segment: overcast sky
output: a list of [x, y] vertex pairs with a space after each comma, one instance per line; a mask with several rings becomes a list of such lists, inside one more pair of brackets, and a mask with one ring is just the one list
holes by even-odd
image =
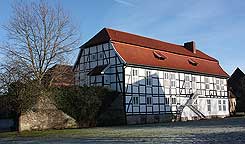
[[[59, 0], [54, 0], [49, 2], [53, 4], [59, 2], [63, 5], [64, 9], [69, 12], [74, 22], [79, 26], [82, 37], [82, 43], [86, 41], [103, 28], [106, 27], [129, 32], [177, 44], [183, 44], [184, 42], [193, 40], [196, 42], [198, 49], [219, 60], [220, 64], [230, 75], [236, 67], [240, 67], [245, 72], [245, 48], [243, 43], [245, 43], [245, 0], [161, 0]], [[11, 4], [15, 0], [0, 0], [0, 25], [7, 23], [11, 15]], [[6, 40], [6, 32], [0, 27], [0, 41]]]

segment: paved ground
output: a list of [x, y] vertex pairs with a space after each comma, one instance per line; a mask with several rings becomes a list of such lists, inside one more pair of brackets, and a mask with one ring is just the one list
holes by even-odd
[[[11, 143], [68, 143], [96, 143], [100, 144], [113, 143], [199, 143], [203, 144], [214, 143], [224, 143], [231, 144], [229, 143], [244, 144], [245, 142], [245, 117], [239, 118], [230, 118], [214, 120], [191, 121], [187, 122], [168, 123], [162, 124], [157, 124], [134, 126], [118, 127], [100, 128], [96, 128], [88, 131], [93, 133], [93, 136], [80, 135], [71, 130], [71, 133], [68, 135], [57, 134], [53, 136], [37, 137], [5, 137], [0, 138], [0, 144]], [[102, 131], [97, 137], [94, 131]]]

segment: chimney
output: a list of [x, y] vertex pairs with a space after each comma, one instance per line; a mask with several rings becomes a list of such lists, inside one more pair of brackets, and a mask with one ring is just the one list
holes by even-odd
[[195, 54], [196, 54], [196, 45], [194, 41], [190, 41], [192, 42], [188, 42], [184, 43], [184, 47], [188, 50]]

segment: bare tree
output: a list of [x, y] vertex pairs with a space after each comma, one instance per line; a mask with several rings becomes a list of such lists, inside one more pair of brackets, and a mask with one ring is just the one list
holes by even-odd
[[2, 48], [5, 56], [7, 56], [6, 63], [3, 64], [5, 71], [9, 68], [17, 70], [22, 74], [18, 76], [27, 76], [31, 79], [35, 79], [40, 85], [48, 69], [57, 64], [64, 64], [68, 55], [76, 48], [79, 41], [79, 36], [68, 14], [64, 12], [64, 11], [60, 5], [53, 7], [49, 5], [45, 1], [41, 1], [33, 3], [26, 3], [22, 1], [13, 5], [13, 14], [8, 24], [3, 26], [8, 34], [9, 40]]

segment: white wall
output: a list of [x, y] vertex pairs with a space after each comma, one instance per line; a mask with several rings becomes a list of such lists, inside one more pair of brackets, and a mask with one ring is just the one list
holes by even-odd
[[[186, 101], [189, 97], [185, 95], [190, 95], [192, 92], [199, 92], [198, 104], [198, 108], [205, 116], [218, 115], [229, 115], [227, 92], [226, 79], [212, 76], [207, 76], [189, 73], [179, 72], [175, 71], [161, 70], [157, 70], [150, 68], [135, 67], [131, 66], [127, 66], [125, 69], [125, 78], [126, 100], [126, 110], [128, 114], [135, 114], [174, 113], [176, 112], [177, 105], [184, 105]], [[184, 117], [190, 117], [196, 115], [189, 108], [185, 108], [182, 115]], [[152, 99], [152, 104], [146, 105], [147, 95], [151, 95]], [[150, 72], [150, 85], [146, 85], [147, 77], [146, 71]], [[139, 96], [139, 104], [133, 104], [133, 97]], [[207, 109], [207, 100], [210, 99], [211, 103], [211, 113]], [[219, 111], [218, 100], [221, 100], [223, 108]], [[133, 70], [136, 70], [136, 75], [138, 76], [133, 76]], [[165, 104], [167, 100], [169, 104]], [[223, 99], [226, 102], [223, 104]], [[223, 109], [224, 104], [226, 109]]]
[[[104, 86], [118, 91], [122, 91], [123, 87], [122, 83], [123, 81], [123, 66], [122, 64], [123, 62], [121, 58], [117, 56], [117, 54], [112, 44], [110, 43], [104, 43], [106, 44], [102, 44], [86, 48], [82, 51], [80, 59], [79, 57], [79, 62], [80, 62], [77, 66], [75, 70], [75, 84], [78, 85], [85, 85]], [[101, 66], [102, 65], [109, 65], [109, 67], [105, 72], [103, 75], [93, 76], [88, 76], [87, 74], [97, 66]]]

